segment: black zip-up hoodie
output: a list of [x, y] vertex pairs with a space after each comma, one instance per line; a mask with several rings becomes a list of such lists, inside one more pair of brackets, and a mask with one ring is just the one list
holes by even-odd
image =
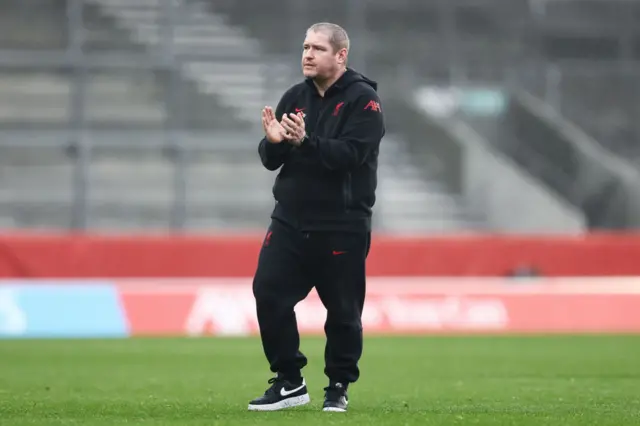
[[302, 231], [342, 231], [365, 232], [371, 231], [372, 208], [376, 200], [378, 152], [381, 140], [385, 133], [384, 121], [376, 83], [351, 69], [347, 70], [321, 97], [310, 78], [289, 89], [282, 97], [275, 111], [276, 119], [280, 121], [283, 114], [303, 112], [308, 137], [298, 148], [285, 141], [276, 145], [263, 138], [258, 146], [262, 164], [269, 170], [276, 170], [282, 166], [273, 187], [276, 205], [271, 217], [284, 221]]

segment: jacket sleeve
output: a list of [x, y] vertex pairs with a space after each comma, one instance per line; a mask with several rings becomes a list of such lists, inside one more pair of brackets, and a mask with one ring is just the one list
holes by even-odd
[[300, 150], [306, 154], [317, 158], [324, 167], [330, 170], [350, 171], [364, 164], [370, 154], [378, 149], [382, 138], [385, 133], [384, 120], [379, 98], [375, 91], [358, 97], [350, 111], [344, 111], [350, 115], [341, 134], [335, 139], [316, 136], [308, 133], [308, 139], [300, 146]]
[[[265, 136], [260, 142], [259, 145], [258, 150], [262, 163], [266, 169], [273, 171], [277, 170], [282, 165], [293, 146], [285, 141], [275, 144], [268, 141]], [[282, 115], [284, 114], [284, 100], [288, 93], [288, 92], [283, 95], [276, 108], [275, 115], [277, 120], [280, 120]]]

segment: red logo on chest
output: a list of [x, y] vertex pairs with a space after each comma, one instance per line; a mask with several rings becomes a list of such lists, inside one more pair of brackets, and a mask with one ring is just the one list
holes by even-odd
[[340, 110], [344, 104], [344, 102], [341, 102], [336, 105], [332, 115], [335, 116], [337, 116]]
[[295, 108], [295, 113], [301, 115], [303, 119], [306, 118], [306, 113], [305, 115], [304, 110], [307, 108]]

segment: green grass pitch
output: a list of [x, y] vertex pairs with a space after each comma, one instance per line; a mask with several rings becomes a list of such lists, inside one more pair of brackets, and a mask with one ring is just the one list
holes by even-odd
[[362, 379], [350, 388], [350, 411], [346, 413], [322, 413], [320, 409], [326, 379], [323, 375], [323, 338], [304, 338], [302, 347], [311, 362], [304, 371], [312, 398], [311, 404], [288, 411], [265, 413], [247, 412], [247, 402], [265, 390], [270, 376], [258, 338], [140, 339], [116, 340], [0, 340], [0, 426], [23, 425], [291, 425], [561, 425], [640, 425], [640, 336], [450, 337], [367, 337], [361, 367]]

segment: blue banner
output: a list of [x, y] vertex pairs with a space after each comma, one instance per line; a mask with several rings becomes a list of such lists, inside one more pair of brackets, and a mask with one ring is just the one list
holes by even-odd
[[28, 338], [95, 337], [124, 337], [128, 335], [126, 318], [120, 303], [116, 288], [105, 281], [85, 281], [66, 284], [60, 281], [40, 281], [36, 284], [23, 281], [0, 285], [0, 338], [15, 338], [24, 337]]

